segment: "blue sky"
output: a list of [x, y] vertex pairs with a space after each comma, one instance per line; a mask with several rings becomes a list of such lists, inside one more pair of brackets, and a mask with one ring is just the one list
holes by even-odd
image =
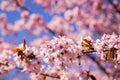
[[[29, 42], [36, 38], [41, 37], [41, 35], [34, 37], [27, 34], [27, 30], [22, 30], [24, 31], [21, 31], [16, 35], [9, 34], [4, 36], [1, 34], [1, 30], [0, 32], [0, 38], [4, 39], [5, 41], [12, 42], [18, 42], [15, 44], [19, 45], [18, 44], [22, 43], [25, 38], [27, 42]], [[47, 12], [44, 11], [41, 6], [39, 6], [33, 3], [32, 0], [27, 0], [27, 3], [26, 1], [25, 6], [29, 9], [30, 9], [31, 12], [34, 13], [40, 14], [44, 19], [47, 24], [52, 18], [52, 15], [51, 15]], [[8, 20], [10, 23], [14, 23], [15, 21], [20, 19], [20, 13], [17, 11], [11, 11], [7, 12], [9, 11], [4, 11], [0, 10], [0, 14], [3, 13], [5, 13], [7, 16]], [[0, 1], [1, 3], [1, 0]]]

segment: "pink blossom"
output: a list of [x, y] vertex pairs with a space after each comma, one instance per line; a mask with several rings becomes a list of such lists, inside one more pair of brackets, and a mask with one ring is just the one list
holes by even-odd
[[[109, 50], [113, 48], [117, 49], [118, 50], [116, 54], [119, 56], [119, 42], [120, 44], [119, 40], [119, 36], [117, 36], [117, 35], [113, 33], [112, 35], [106, 34], [103, 35], [101, 39], [102, 40], [96, 40], [96, 42], [94, 44], [94, 48], [97, 52], [97, 53], [103, 57], [104, 54], [105, 56], [105, 50]], [[118, 60], [119, 60], [118, 56], [117, 59]], [[112, 54], [112, 53], [111, 52], [111, 54]]]

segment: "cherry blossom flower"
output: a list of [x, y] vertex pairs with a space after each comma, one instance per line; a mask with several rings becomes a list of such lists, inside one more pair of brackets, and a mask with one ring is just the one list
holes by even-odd
[[[120, 66], [119, 67], [120, 61], [120, 44], [119, 46], [120, 40], [120, 14], [119, 5], [120, 1], [118, 0], [88, 0], [35, 0], [31, 1], [27, 0], [0, 0], [0, 30], [1, 32], [0, 37], [3, 37], [3, 39], [0, 39], [0, 75], [8, 74], [11, 70], [16, 69], [22, 72], [29, 74], [31, 80], [90, 80], [119, 80]], [[15, 37], [16, 41], [20, 32], [24, 31], [24, 29], [27, 33], [25, 35], [29, 35], [32, 39], [34, 37], [33, 41], [28, 41], [26, 45], [25, 39], [23, 43], [16, 45], [15, 42], [10, 43], [6, 41], [6, 37], [10, 39], [9, 35]], [[10, 15], [16, 11], [20, 18], [13, 19], [15, 15]], [[32, 10], [34, 7], [41, 10]], [[24, 35], [23, 33], [21, 37], [25, 36]], [[99, 40], [98, 38], [99, 35]]]
[[[98, 55], [101, 55], [101, 58], [105, 59], [105, 56], [107, 59], [107, 56], [109, 56], [109, 61], [111, 58], [111, 56], [113, 56], [113, 60], [115, 60], [119, 61], [119, 42], [120, 44], [119, 40], [120, 40], [119, 36], [117, 36], [117, 35], [113, 33], [112, 35], [106, 34], [105, 33], [99, 41], [99, 39], [95, 41], [97, 42], [94, 43], [94, 49], [96, 50]], [[109, 52], [109, 50], [110, 50], [110, 51]], [[111, 52], [112, 51], [114, 52]], [[108, 54], [109, 54], [110, 55], [108, 55]]]

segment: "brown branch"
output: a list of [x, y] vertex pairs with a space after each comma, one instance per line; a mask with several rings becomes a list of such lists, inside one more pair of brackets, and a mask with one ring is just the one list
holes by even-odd
[[95, 59], [94, 57], [89, 54], [86, 54], [89, 58], [97, 64], [100, 70], [102, 70], [108, 77], [109, 75], [109, 74], [106, 70], [100, 63], [100, 62]]
[[106, 70], [100, 63], [100, 62], [95, 59], [94, 57], [89, 54], [88, 53], [97, 52], [94, 50], [92, 51], [91, 49], [91, 51], [87, 52], [89, 51], [83, 52], [83, 53], [87, 55], [90, 59], [98, 65], [99, 69], [103, 71], [108, 77], [109, 75], [109, 74]]
[[[43, 75], [47, 77], [55, 78], [60, 79], [60, 76], [59, 75], [57, 76], [50, 75], [45, 73], [40, 73], [40, 75]], [[23, 70], [23, 68], [17, 67], [16, 68], [16, 69], [21, 70]]]
[[[106, 70], [100, 63], [97, 59], [96, 61], [96, 58], [95, 58], [88, 53], [96, 52], [98, 52], [94, 50], [94, 49], [92, 50], [86, 51], [82, 51], [83, 53], [87, 55], [90, 59], [98, 65], [99, 69], [103, 71], [108, 77], [109, 75], [109, 74]], [[110, 51], [108, 50], [104, 50], [103, 52]], [[116, 48], [115, 50], [117, 50]]]
[[47, 74], [42, 73], [39, 75], [43, 75], [49, 77], [60, 79], [60, 76], [55, 76]]
[[51, 33], [51, 34], [56, 35], [56, 34], [53, 30], [48, 27], [47, 26], [45, 23], [43, 24], [45, 29]]
[[120, 14], [120, 9], [118, 9], [117, 5], [114, 4], [112, 0], [108, 0], [116, 11], [117, 12]]
[[9, 66], [8, 63], [9, 62], [3, 63], [0, 62], [0, 67], [1, 65], [8, 66]]
[[[24, 6], [21, 6], [17, 0], [14, 0], [17, 6], [20, 7], [21, 10], [25, 10], [29, 12], [31, 14], [32, 13], [29, 9]], [[51, 34], [56, 35], [56, 33], [54, 31], [47, 27], [45, 23], [43, 23], [45, 29], [49, 31]]]
[[20, 5], [18, 1], [19, 0], [13, 0], [16, 4], [19, 8], [20, 7], [21, 10], [25, 10], [31, 13], [32, 13], [29, 9], [24, 6]]

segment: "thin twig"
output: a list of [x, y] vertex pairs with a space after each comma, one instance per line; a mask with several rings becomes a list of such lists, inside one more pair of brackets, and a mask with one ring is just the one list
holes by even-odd
[[94, 57], [89, 54], [86, 54], [89, 58], [97, 64], [101, 71], [102, 70], [108, 77], [109, 75], [109, 74], [106, 70], [100, 63], [100, 62], [95, 59]]
[[[114, 4], [112, 0], [108, 0], [116, 11], [117, 12], [120, 14], [120, 9], [118, 9], [118, 6]], [[118, 3], [119, 3], [119, 2], [118, 1]]]
[[40, 74], [48, 77], [50, 77], [60, 79], [60, 76], [55, 76], [47, 74], [42, 73]]
[[19, 0], [13, 0], [16, 4], [19, 8], [20, 7], [21, 10], [25, 10], [31, 13], [32, 13], [29, 9], [24, 6], [20, 5], [18, 1]]
[[[20, 7], [21, 10], [25, 10], [29, 12], [31, 15], [32, 13], [29, 9], [24, 6], [21, 6], [17, 0], [13, 0], [15, 1], [17, 6]], [[53, 30], [46, 26], [45, 22], [44, 24], [43, 24], [45, 29], [49, 31], [51, 34], [55, 35], [56, 34]]]

